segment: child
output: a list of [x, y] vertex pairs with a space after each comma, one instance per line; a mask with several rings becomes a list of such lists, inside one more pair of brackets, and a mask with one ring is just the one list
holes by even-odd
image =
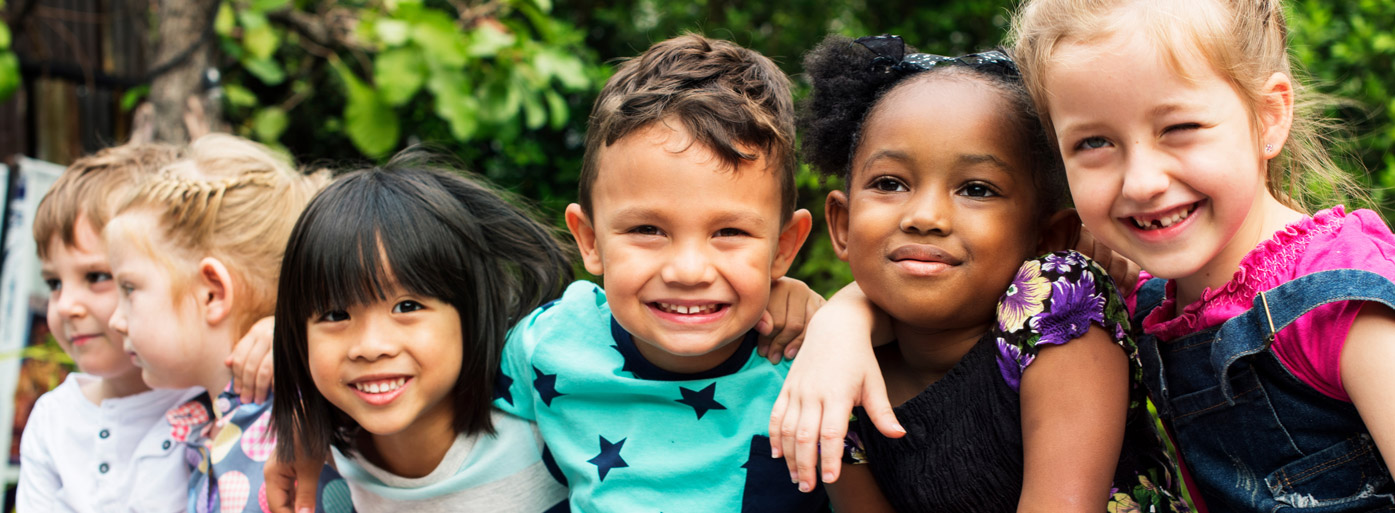
[[[1180, 2], [1026, 2], [1016, 18], [1014, 32], [1026, 83], [1065, 162], [1068, 178], [1085, 226], [1105, 243], [1157, 277], [1140, 288], [1135, 317], [1141, 320], [1140, 352], [1147, 386], [1197, 486], [1193, 490], [1213, 511], [1269, 511], [1297, 506], [1327, 511], [1362, 511], [1391, 507], [1395, 497], [1389, 468], [1395, 461], [1395, 413], [1385, 395], [1391, 388], [1395, 319], [1392, 313], [1395, 237], [1373, 212], [1336, 207], [1309, 215], [1299, 200], [1307, 189], [1340, 189], [1342, 179], [1313, 134], [1311, 121], [1294, 113], [1296, 85], [1288, 59], [1284, 15], [1277, 0], [1240, 3], [1200, 0]], [[844, 382], [820, 377], [787, 401], [793, 411], [828, 406], [823, 421], [840, 414]], [[815, 348], [820, 357], [863, 368], [860, 355], [831, 355]], [[779, 406], [775, 413], [791, 432], [807, 429]], [[807, 340], [805, 352], [827, 343]], [[879, 424], [889, 429], [894, 420], [882, 415]], [[830, 365], [814, 361], [807, 370]]]
[[828, 490], [837, 511], [1009, 511], [1025, 505], [1047, 511], [1100, 511], [1115, 492], [1113, 508], [1140, 503], [1145, 511], [1183, 511], [1167, 459], [1144, 404], [1122, 301], [1106, 272], [1077, 252], [1060, 252], [1032, 259], [1047, 247], [1060, 247], [1077, 219], [1060, 209], [1065, 198], [1064, 182], [1012, 61], [998, 51], [953, 58], [914, 53], [895, 35], [856, 39], [831, 36], [806, 57], [805, 67], [815, 86], [802, 117], [806, 157], [822, 174], [842, 177], [848, 189], [829, 193], [826, 211], [835, 252], [850, 265], [858, 287], [875, 306], [888, 313], [896, 342], [878, 348], [877, 357], [890, 397], [911, 433], [899, 440], [881, 436], [870, 426], [854, 420], [848, 448], [854, 464]]
[[789, 364], [769, 365], [755, 351], [753, 329], [767, 307], [772, 281], [783, 275], [810, 230], [809, 212], [794, 209], [793, 115], [788, 80], [769, 59], [728, 42], [687, 35], [658, 43], [621, 66], [604, 87], [591, 114], [579, 199], [565, 214], [588, 271], [603, 276], [604, 290], [588, 282], [573, 283], [559, 300], [529, 315], [512, 332], [505, 350], [495, 406], [536, 422], [569, 486], [574, 511], [811, 511], [820, 506], [820, 497], [799, 495], [779, 462], [771, 460], [764, 416]]
[[1395, 238], [1375, 212], [1335, 207], [1313, 213], [1307, 190], [1341, 190], [1342, 172], [1332, 166], [1303, 111], [1293, 112], [1298, 90], [1288, 56], [1286, 23], [1280, 1], [1081, 2], [1045, 0], [1025, 2], [1015, 24], [1017, 52], [1023, 57], [1025, 79], [1060, 150], [1083, 223], [1098, 239], [1155, 276], [1138, 293], [1139, 345], [1149, 391], [1206, 503], [1214, 511], [1320, 508], [1324, 511], [1363, 511], [1393, 508], [1395, 487], [1389, 470], [1395, 463], [1395, 408], [1389, 400], [1395, 377]]
[[181, 451], [171, 446], [166, 411], [198, 394], [192, 389], [150, 390], [122, 347], [121, 335], [110, 330], [107, 322], [119, 298], [100, 234], [120, 198], [162, 166], [179, 158], [177, 147], [153, 144], [132, 144], [110, 148], [75, 161], [54, 184], [38, 207], [34, 228], [43, 277], [51, 289], [47, 319], [54, 338], [72, 358], [81, 372], [71, 373], [60, 386], [38, 399], [21, 441], [21, 463], [16, 505], [19, 511], [62, 511], [89, 512], [139, 509], [143, 511], [183, 511], [184, 495], [179, 492], [190, 476]]
[[[205, 394], [168, 412], [174, 445], [187, 444], [197, 467], [187, 483], [187, 511], [262, 511], [262, 465], [275, 445], [267, 427], [270, 405], [241, 404], [230, 371], [223, 365], [234, 345], [256, 321], [270, 314], [276, 297], [275, 277], [293, 218], [326, 179], [322, 174], [302, 176], [262, 146], [232, 136], [209, 135], [192, 142], [184, 159], [163, 168], [159, 176], [140, 187], [103, 231], [116, 284], [122, 294], [109, 323], [122, 337], [145, 382], [155, 388], [200, 387]], [[321, 497], [325, 510], [344, 511], [349, 501], [341, 483], [327, 488]]]
[[431, 169], [404, 153], [382, 167], [341, 176], [311, 202], [293, 230], [281, 272], [275, 347], [280, 396], [299, 396], [302, 400], [276, 403], [273, 422], [282, 440], [299, 440], [305, 447], [278, 446], [279, 461], [292, 461], [297, 448], [304, 457], [321, 459], [331, 444], [337, 469], [347, 478], [357, 511], [499, 511], [540, 512], [566, 509], [566, 488], [549, 474], [537, 430], [530, 422], [492, 410], [493, 386], [507, 328], [547, 299], [558, 296], [572, 271], [566, 253], [547, 228], [501, 198], [498, 193], [459, 176]]

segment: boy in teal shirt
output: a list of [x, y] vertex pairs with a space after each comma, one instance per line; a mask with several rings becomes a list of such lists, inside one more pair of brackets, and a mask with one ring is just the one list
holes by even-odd
[[793, 111], [788, 78], [766, 57], [728, 42], [687, 35], [662, 42], [622, 65], [600, 93], [590, 118], [579, 203], [568, 206], [565, 218], [589, 272], [602, 276], [604, 289], [589, 282], [574, 282], [560, 299], [532, 313], [514, 328], [504, 353], [495, 407], [536, 422], [569, 486], [573, 511], [816, 511], [823, 507], [822, 494], [799, 494], [782, 460], [769, 458], [768, 418], [789, 364], [769, 365], [755, 351], [754, 327], [765, 310], [773, 281], [783, 276], [812, 227], [809, 212], [795, 209]]

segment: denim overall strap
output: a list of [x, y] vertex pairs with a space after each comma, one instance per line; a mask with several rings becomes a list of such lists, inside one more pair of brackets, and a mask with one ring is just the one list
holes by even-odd
[[1168, 391], [1166, 381], [1161, 377], [1165, 375], [1162, 359], [1157, 344], [1156, 338], [1142, 334], [1143, 320], [1165, 300], [1166, 279], [1153, 278], [1140, 285], [1135, 293], [1135, 307], [1131, 322], [1132, 332], [1136, 334], [1135, 341], [1144, 376], [1144, 383], [1154, 399], [1155, 406], [1162, 414], [1167, 404]]
[[1216, 339], [1216, 345], [1227, 349], [1212, 352], [1212, 365], [1220, 374], [1219, 383], [1229, 405], [1234, 404], [1229, 373], [1233, 364], [1240, 359], [1268, 349], [1275, 341], [1275, 334], [1308, 312], [1327, 304], [1344, 301], [1365, 301], [1381, 303], [1395, 310], [1395, 283], [1373, 272], [1351, 269], [1341, 269], [1313, 273], [1288, 282], [1268, 291], [1261, 292], [1254, 298], [1254, 308], [1224, 323]]

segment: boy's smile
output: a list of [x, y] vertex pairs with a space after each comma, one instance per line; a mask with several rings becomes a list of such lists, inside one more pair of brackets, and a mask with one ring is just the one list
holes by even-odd
[[641, 354], [657, 366], [675, 372], [697, 372], [717, 366], [739, 347], [736, 342], [757, 323], [765, 309], [772, 281], [783, 275], [811, 226], [807, 211], [796, 212], [792, 220], [781, 227], [781, 199], [777, 168], [762, 157], [731, 169], [718, 156], [692, 138], [679, 121], [671, 120], [641, 128], [601, 150], [598, 160], [600, 171], [592, 193], [593, 212], [588, 216], [575, 204], [567, 209], [567, 222], [579, 244], [588, 271], [602, 276], [607, 299], [617, 321], [634, 336]]

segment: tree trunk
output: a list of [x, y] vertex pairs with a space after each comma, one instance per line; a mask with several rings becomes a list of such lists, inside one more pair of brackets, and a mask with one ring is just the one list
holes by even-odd
[[[209, 100], [202, 87], [203, 74], [213, 61], [215, 38], [211, 33], [211, 18], [215, 13], [219, 0], [157, 0], [155, 18], [158, 29], [158, 40], [154, 50], [154, 58], [149, 61], [154, 67], [178, 59], [192, 47], [192, 52], [167, 71], [155, 77], [150, 86], [149, 99], [154, 107], [154, 137], [156, 141], [180, 144], [189, 142], [191, 128], [198, 134], [209, 131], [208, 122], [220, 118], [220, 106]], [[196, 121], [206, 126], [186, 127], [186, 112], [191, 96], [202, 104], [203, 117]]]

